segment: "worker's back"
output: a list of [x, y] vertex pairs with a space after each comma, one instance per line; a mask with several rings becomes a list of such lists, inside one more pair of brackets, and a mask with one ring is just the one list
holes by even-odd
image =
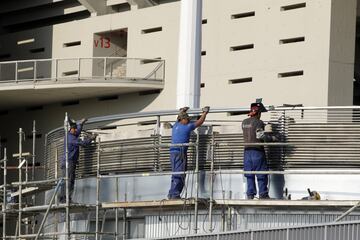
[[[256, 134], [257, 130], [263, 130], [264, 128], [264, 122], [259, 119], [255, 117], [250, 117], [242, 121], [242, 127], [243, 133], [244, 143], [257, 143], [262, 142], [261, 140], [257, 138]], [[257, 148], [258, 149], [263, 149], [263, 147], [259, 146], [246, 146], [245, 149]]]

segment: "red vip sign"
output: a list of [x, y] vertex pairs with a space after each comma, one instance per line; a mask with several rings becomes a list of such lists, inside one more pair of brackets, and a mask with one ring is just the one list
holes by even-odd
[[96, 40], [94, 40], [94, 46], [97, 48], [110, 48], [111, 46], [111, 42], [110, 38], [106, 37], [100, 37], [100, 39]]

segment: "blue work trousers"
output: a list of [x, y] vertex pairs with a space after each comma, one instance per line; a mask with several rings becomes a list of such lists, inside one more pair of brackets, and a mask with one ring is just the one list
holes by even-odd
[[[69, 183], [69, 200], [71, 201], [74, 188], [76, 173], [76, 163], [72, 162], [74, 161], [69, 161], [68, 164]], [[66, 180], [65, 182], [66, 174], [66, 168], [65, 166], [61, 166], [62, 176], [64, 179], [60, 187], [60, 193], [58, 197], [60, 203], [65, 203], [66, 201]]]
[[[247, 171], [267, 171], [268, 169], [265, 154], [265, 152], [261, 150], [245, 150], [244, 153], [244, 170]], [[268, 196], [268, 175], [266, 174], [256, 174], [259, 190], [259, 198], [263, 197]], [[250, 197], [254, 197], [257, 193], [257, 191], [255, 181], [255, 174], [244, 174], [247, 179], [247, 196]]]
[[[173, 151], [175, 152], [170, 152], [170, 158], [171, 162], [172, 172], [182, 172], [187, 170], [187, 153], [182, 151]], [[181, 193], [183, 189], [185, 182], [186, 175], [184, 174], [173, 174], [171, 178], [171, 186], [168, 194], [168, 198], [180, 198]]]

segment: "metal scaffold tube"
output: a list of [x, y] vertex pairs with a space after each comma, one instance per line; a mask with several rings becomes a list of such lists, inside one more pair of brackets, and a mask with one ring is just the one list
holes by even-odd
[[69, 124], [68, 126], [69, 121], [67, 112], [65, 113], [64, 128], [65, 134], [64, 138], [65, 148], [65, 169], [66, 189], [66, 217], [65, 215], [66, 223], [65, 230], [67, 234], [67, 239], [69, 240], [71, 236], [70, 229], [70, 210], [69, 212], [70, 205], [69, 186], [69, 159], [68, 152], [69, 154], [68, 143], [68, 138]]
[[6, 192], [7, 192], [7, 155], [7, 150], [8, 149], [4, 148], [4, 155], [3, 164], [4, 168], [3, 173], [3, 201], [2, 205], [3, 223], [3, 229], [2, 236], [3, 234], [3, 239], [6, 239], [6, 221], [7, 216], [6, 214], [7, 196]]
[[196, 153], [195, 162], [196, 166], [195, 167], [195, 177], [196, 181], [195, 186], [195, 198], [194, 215], [194, 226], [193, 230], [196, 235], [198, 231], [198, 210], [199, 184], [199, 144], [199, 133], [197, 130], [196, 134], [196, 138], [195, 155]]
[[214, 180], [214, 172], [213, 174], [214, 168], [214, 142], [214, 133], [213, 131], [212, 136], [210, 148], [210, 159], [211, 163], [210, 174], [210, 190], [209, 215], [209, 232], [213, 232], [212, 222], [213, 220], [212, 216], [213, 204]]
[[22, 225], [22, 164], [22, 146], [23, 132], [22, 128], [19, 128], [19, 132], [18, 133], [19, 137], [19, 141], [18, 164], [18, 171], [19, 171], [18, 175], [19, 183], [18, 187], [19, 195], [19, 204], [18, 211], [19, 209], [18, 218], [18, 236], [20, 237], [22, 233], [21, 229]]
[[97, 140], [98, 145], [97, 148], [97, 169], [96, 174], [97, 172], [96, 179], [96, 216], [95, 239], [98, 240], [99, 238], [99, 216], [100, 198], [100, 153], [101, 155], [100, 149], [101, 145], [101, 141], [100, 136]]
[[[32, 171], [31, 180], [32, 182], [35, 181], [35, 169], [36, 151], [36, 122], [34, 119], [33, 123], [32, 138]], [[35, 216], [34, 216], [31, 223], [31, 227], [33, 234], [35, 231], [35, 226], [36, 221]], [[34, 207], [36, 204], [36, 196], [34, 193], [32, 197], [32, 203]]]

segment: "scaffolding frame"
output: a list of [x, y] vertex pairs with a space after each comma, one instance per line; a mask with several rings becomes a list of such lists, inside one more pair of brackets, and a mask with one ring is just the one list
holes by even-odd
[[[3, 213], [3, 239], [25, 239], [54, 238], [61, 236], [65, 236], [67, 240], [74, 236], [95, 236], [96, 240], [101, 240], [103, 235], [110, 235], [119, 240], [118, 227], [118, 210], [123, 209], [123, 232], [122, 239], [127, 239], [127, 209], [136, 208], [148, 208], [159, 207], [161, 203], [156, 201], [132, 202], [120, 202], [104, 203], [100, 203], [100, 183], [102, 179], [109, 178], [116, 178], [137, 177], [160, 176], [178, 174], [195, 175], [195, 199], [170, 200], [166, 203], [168, 207], [177, 207], [185, 204], [193, 207], [194, 219], [192, 230], [193, 234], [198, 234], [198, 222], [199, 206], [205, 199], [199, 199], [199, 133], [197, 133], [196, 142], [187, 144], [165, 144], [161, 143], [160, 134], [158, 134], [158, 141], [150, 147], [158, 150], [162, 148], [168, 148], [173, 146], [182, 147], [194, 146], [195, 150], [195, 169], [191, 171], [177, 172], [150, 172], [138, 174], [101, 175], [101, 141], [100, 137], [97, 138], [96, 189], [96, 205], [76, 204], [70, 203], [69, 188], [69, 184], [68, 145], [67, 141], [68, 127], [68, 117], [66, 113], [64, 122], [65, 138], [65, 177], [59, 178], [57, 171], [58, 159], [58, 153], [56, 150], [55, 165], [55, 179], [35, 181], [35, 146], [36, 130], [34, 121], [33, 130], [32, 177], [30, 182], [28, 178], [28, 168], [27, 159], [23, 157], [22, 141], [24, 133], [21, 127], [19, 130], [19, 152], [14, 155], [18, 157], [19, 182], [7, 184], [7, 152], [5, 147], [4, 152], [4, 157], [0, 162], [3, 166], [4, 178], [4, 182], [2, 186], [3, 192], [2, 215]], [[339, 170], [315, 171], [287, 170], [286, 172], [282, 171], [267, 171], [219, 170], [214, 170], [214, 147], [217, 143], [214, 141], [214, 132], [209, 146], [210, 148], [210, 154], [211, 168], [209, 172], [211, 178], [210, 182], [211, 190], [210, 199], [206, 200], [209, 204], [209, 231], [213, 233], [212, 222], [213, 209], [215, 205], [227, 206], [227, 210], [224, 214], [225, 219], [231, 217], [232, 207], [243, 206], [297, 206], [348, 207], [352, 207], [335, 221], [339, 221], [360, 206], [360, 201], [319, 201], [315, 202], [307, 201], [258, 201], [236, 200], [225, 200], [221, 201], [213, 199], [213, 183], [215, 174], [280, 174], [284, 175], [289, 174], [340, 174], [359, 175], [360, 171], [354, 170], [349, 171]], [[50, 186], [56, 186], [49, 204], [36, 207], [35, 197], [36, 193], [32, 194], [31, 198], [34, 205], [32, 208], [27, 206], [23, 207], [22, 201], [24, 188], [38, 184], [42, 184]], [[71, 231], [70, 216], [74, 211], [86, 211], [90, 209], [95, 212], [96, 227], [95, 232], [77, 232]], [[43, 227], [50, 212], [65, 212], [65, 232], [54, 232], [42, 233]], [[35, 234], [35, 226], [32, 224], [32, 233], [27, 232], [23, 234], [22, 219], [30, 216], [34, 217], [43, 211], [45, 214], [38, 230]], [[107, 209], [114, 209], [116, 218], [116, 232], [103, 232]], [[17, 187], [19, 192], [18, 209], [8, 209], [7, 192], [8, 188], [14, 188]], [[17, 221], [17, 229], [15, 235], [7, 235], [6, 226], [7, 228], [8, 213], [18, 214]], [[57, 203], [56, 195], [60, 185], [65, 181], [66, 190], [66, 204], [61, 204]], [[271, 146], [287, 146], [290, 144], [284, 143], [262, 143], [254, 145]], [[99, 229], [100, 215], [102, 209], [104, 212], [101, 229]], [[138, 148], [144, 148], [144, 146], [121, 147], [127, 150]], [[159, 132], [160, 115], [156, 115], [157, 119], [157, 133]], [[22, 170], [26, 172], [25, 182], [23, 181]], [[116, 181], [116, 191], [118, 192], [118, 181]]]

